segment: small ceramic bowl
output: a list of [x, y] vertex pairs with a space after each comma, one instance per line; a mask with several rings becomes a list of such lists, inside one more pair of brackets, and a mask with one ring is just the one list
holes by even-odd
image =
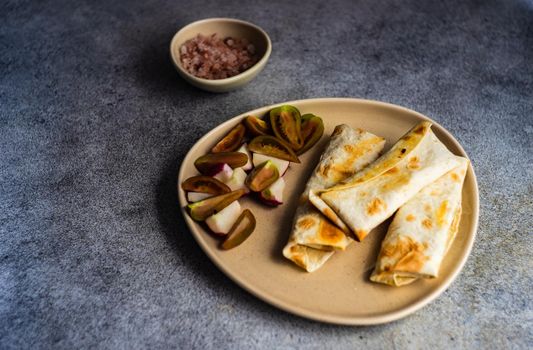
[[[211, 18], [194, 22], [184, 27], [175, 34], [170, 45], [170, 52], [172, 60], [179, 74], [187, 81], [198, 88], [212, 92], [225, 92], [237, 89], [243, 86], [252, 80], [264, 67], [271, 53], [272, 48], [270, 39], [266, 32], [254, 24], [240, 20], [227, 18]], [[229, 36], [235, 38], [246, 39], [255, 46], [256, 51], [260, 58], [257, 63], [245, 71], [237, 75], [223, 79], [210, 80], [196, 77], [185, 70], [182, 66], [179, 50], [182, 44], [200, 34], [209, 35], [216, 33], [223, 38]]]

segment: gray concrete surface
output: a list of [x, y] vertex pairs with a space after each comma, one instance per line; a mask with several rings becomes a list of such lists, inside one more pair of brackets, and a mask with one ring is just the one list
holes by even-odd
[[[262, 349], [387, 348], [477, 348], [524, 349], [533, 347], [533, 225], [532, 216], [533, 176], [533, 1], [307, 1], [299, 5], [281, 1], [258, 2], [226, 1], [44, 1], [2, 1], [0, 10], [0, 348], [203, 348]], [[243, 291], [217, 270], [192, 239], [175, 205], [175, 177], [182, 158], [200, 136], [228, 118], [255, 107], [293, 99], [333, 96], [359, 97], [387, 101], [417, 110], [439, 121], [457, 137], [471, 157], [479, 179], [481, 202], [480, 228], [472, 254], [459, 278], [440, 298], [412, 316], [390, 324], [373, 327], [340, 327], [309, 321], [275, 309]], [[253, 21], [268, 31], [274, 44], [271, 59], [263, 73], [250, 86], [232, 93], [216, 95], [195, 90], [177, 76], [168, 58], [167, 46], [176, 29], [194, 20], [216, 16], [228, 16]]]

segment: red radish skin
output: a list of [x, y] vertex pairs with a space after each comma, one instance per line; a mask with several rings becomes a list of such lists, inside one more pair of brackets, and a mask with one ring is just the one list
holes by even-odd
[[263, 203], [272, 206], [278, 206], [283, 204], [283, 194], [285, 186], [285, 182], [283, 178], [280, 177], [279, 179], [266, 189], [259, 193], [259, 197]]
[[213, 175], [214, 178], [224, 183], [225, 183], [230, 180], [233, 174], [233, 169], [227, 164], [222, 164], [222, 165], [217, 173]]

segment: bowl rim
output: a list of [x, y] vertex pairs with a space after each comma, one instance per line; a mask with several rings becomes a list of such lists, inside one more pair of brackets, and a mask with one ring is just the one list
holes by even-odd
[[[254, 73], [256, 69], [263, 66], [269, 58], [272, 50], [272, 45], [271, 40], [267, 33], [260, 27], [250, 22], [234, 18], [220, 17], [216, 17], [214, 18], [208, 18], [192, 22], [179, 29], [174, 35], [170, 44], [170, 55], [174, 64], [178, 71], [194, 81], [201, 84], [205, 84], [215, 86], [222, 86], [242, 79]], [[208, 22], [229, 22], [236, 23], [250, 27], [256, 30], [263, 36], [266, 41], [266, 50], [260, 59], [255, 64], [244, 71], [232, 77], [221, 79], [207, 79], [196, 77], [184, 69], [180, 64], [180, 58], [175, 56], [178, 51], [173, 50], [178, 44], [178, 36], [185, 30], [199, 24], [207, 23]]]

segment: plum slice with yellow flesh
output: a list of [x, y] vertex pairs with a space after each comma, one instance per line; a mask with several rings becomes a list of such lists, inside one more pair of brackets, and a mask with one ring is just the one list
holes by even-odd
[[250, 115], [245, 118], [243, 122], [247, 129], [249, 134], [253, 136], [267, 135], [271, 133], [270, 127], [268, 125], [265, 121], [255, 116]]
[[242, 145], [244, 141], [244, 137], [246, 130], [245, 126], [241, 123], [239, 124], [228, 132], [211, 150], [212, 153], [229, 152], [236, 151]]
[[212, 153], [204, 155], [196, 159], [194, 163], [198, 171], [203, 174], [211, 176], [217, 173], [221, 168], [225, 164], [229, 165], [232, 169], [244, 166], [248, 161], [248, 157], [246, 154], [239, 152], [222, 152], [220, 153]]
[[253, 167], [252, 160], [252, 156], [250, 151], [249, 151], [246, 143], [245, 143], [236, 151], [247, 155], [248, 159], [247, 163], [243, 166], [241, 168], [246, 171], [248, 171], [252, 169]]
[[184, 191], [193, 192], [208, 193], [213, 195], [217, 195], [227, 193], [231, 191], [229, 187], [222, 182], [218, 180], [211, 177], [202, 175], [198, 175], [189, 178], [184, 181], [181, 186]]
[[204, 221], [210, 216], [219, 212], [223, 209], [246, 193], [246, 191], [242, 189], [234, 191], [224, 194], [208, 198], [201, 201], [189, 204], [187, 208], [191, 217], [196, 221]]
[[255, 192], [259, 192], [266, 188], [276, 181], [279, 177], [279, 172], [277, 167], [270, 161], [266, 161], [255, 168], [252, 171], [246, 178], [245, 183], [249, 189]]
[[262, 154], [296, 163], [301, 163], [294, 151], [286, 143], [275, 137], [267, 135], [258, 136], [251, 140], [247, 148], [252, 152]]
[[324, 132], [324, 126], [323, 122], [321, 118], [312, 114], [306, 114], [302, 116], [301, 132], [304, 143], [302, 148], [297, 151], [297, 155], [301, 155], [311, 148], [319, 141], [322, 136]]
[[301, 116], [299, 111], [296, 107], [288, 105], [285, 105], [275, 108], [270, 111], [270, 123], [275, 136], [284, 141], [295, 151], [299, 150], [304, 145], [301, 133]]
[[234, 224], [231, 229], [221, 246], [225, 250], [231, 249], [243, 243], [254, 231], [256, 226], [256, 222], [255, 218], [252, 213], [249, 209], [245, 209]]

